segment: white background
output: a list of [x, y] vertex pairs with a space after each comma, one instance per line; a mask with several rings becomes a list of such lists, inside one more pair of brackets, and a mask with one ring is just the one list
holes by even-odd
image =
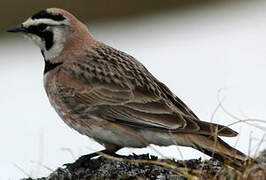
[[[95, 38], [132, 55], [142, 62], [157, 78], [163, 82], [177, 95], [204, 121], [210, 121], [215, 108], [218, 104], [217, 95], [221, 99], [225, 98], [222, 105], [233, 114], [243, 119], [252, 118], [266, 120], [266, 26], [266, 1], [256, 1], [252, 3], [232, 4], [221, 4], [180, 9], [155, 15], [123, 20], [118, 22], [108, 23], [89, 24], [88, 28]], [[30, 42], [18, 36], [11, 35], [0, 41], [0, 115], [1, 122], [0, 129], [0, 179], [16, 179], [29, 176], [38, 177], [51, 173], [50, 169], [54, 169], [62, 164], [71, 162], [82, 154], [86, 154], [103, 149], [97, 143], [67, 127], [50, 106], [42, 84], [42, 77], [44, 65], [40, 50]], [[236, 148], [245, 153], [249, 153], [249, 146], [251, 140], [251, 153], [255, 153], [259, 142], [266, 132], [243, 123], [230, 126], [240, 133], [240, 138], [226, 138], [225, 140], [233, 146], [237, 141]], [[124, 149], [119, 151], [120, 154], [137, 153], [156, 153], [153, 148], [160, 151], [163, 156], [181, 158], [176, 146], [166, 147], [153, 146], [152, 148], [138, 149]], [[226, 125], [236, 121], [220, 109], [214, 117], [214, 121]], [[190, 148], [180, 148], [183, 158], [207, 157], [197, 151]], [[259, 150], [266, 148], [265, 139]], [[70, 149], [70, 152], [62, 150], [62, 148]]]

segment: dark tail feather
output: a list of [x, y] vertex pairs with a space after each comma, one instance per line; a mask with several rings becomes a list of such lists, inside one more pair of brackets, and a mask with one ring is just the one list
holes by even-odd
[[209, 146], [205, 147], [203, 146], [195, 145], [195, 148], [200, 151], [234, 168], [240, 171], [240, 172], [244, 172], [247, 167], [247, 163], [254, 162], [256, 162], [254, 160], [238, 150], [232, 147], [221, 139], [222, 138], [216, 137], [205, 137], [208, 139], [212, 141], [213, 142], [214, 141], [213, 145], [217, 144], [216, 145], [216, 148], [209, 148]]
[[[212, 136], [195, 134], [185, 134], [183, 137], [185, 141], [186, 142], [190, 142], [190, 146], [200, 151], [205, 154], [210, 156], [240, 171], [241, 172], [245, 171], [246, 165], [247, 162], [252, 161], [254, 162], [254, 160], [238, 150], [232, 147], [221, 139], [222, 138]], [[179, 137], [180, 139], [180, 134]]]

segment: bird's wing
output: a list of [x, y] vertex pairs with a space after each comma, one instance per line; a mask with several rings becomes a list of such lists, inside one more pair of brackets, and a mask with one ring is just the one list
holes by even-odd
[[[108, 51], [101, 49], [95, 49], [96, 53], [89, 54], [83, 59], [63, 64], [60, 73], [67, 77], [67, 83], [63, 84], [61, 88], [71, 88], [72, 92], [71, 96], [64, 97], [66, 102], [72, 102], [73, 106], [69, 108], [85, 117], [88, 115], [92, 115], [114, 122], [128, 126], [133, 126], [137, 128], [150, 128], [155, 130], [177, 132], [186, 132], [203, 134], [212, 135], [217, 127], [218, 131], [218, 135], [227, 136], [236, 136], [236, 132], [224, 126], [200, 121], [188, 107], [179, 99], [162, 83], [157, 80], [146, 70], [144, 66], [132, 57], [124, 53], [112, 49]], [[58, 83], [60, 86], [60, 77]], [[86, 107], [91, 107], [86, 109]]]

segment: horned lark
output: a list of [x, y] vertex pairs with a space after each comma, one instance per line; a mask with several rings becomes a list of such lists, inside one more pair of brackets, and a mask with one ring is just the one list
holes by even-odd
[[[28, 37], [39, 46], [45, 61], [44, 78], [44, 86], [50, 102], [56, 111], [66, 124], [80, 133], [93, 139], [106, 147], [105, 153], [114, 153], [121, 148], [126, 147], [142, 148], [150, 144], [163, 146], [176, 145], [191, 147], [219, 160], [229, 162], [232, 166], [239, 167], [248, 157], [223, 141], [218, 136], [234, 137], [238, 134], [228, 127], [221, 125], [202, 121], [174, 94], [170, 91], [168, 87], [155, 78], [138, 60], [131, 56], [94, 39], [84, 24], [67, 11], [56, 8], [50, 8], [37, 13], [21, 24], [7, 31], [20, 32]], [[82, 158], [95, 156], [95, 153]]]

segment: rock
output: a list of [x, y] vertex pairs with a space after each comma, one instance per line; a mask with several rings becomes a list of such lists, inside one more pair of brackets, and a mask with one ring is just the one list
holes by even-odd
[[[198, 179], [219, 179], [240, 179], [244, 176], [248, 177], [252, 177], [252, 179], [262, 179], [266, 177], [265, 174], [266, 152], [265, 150], [257, 160], [261, 162], [259, 167], [255, 166], [250, 167], [249, 174], [240, 173], [218, 161], [219, 160], [212, 159], [208, 160], [194, 159], [182, 161], [181, 160], [159, 159], [155, 156], [152, 156], [148, 154], [124, 156], [120, 158], [111, 158], [99, 157], [88, 161], [80, 167], [73, 170], [68, 169], [67, 167], [63, 168], [59, 168], [52, 173], [47, 177], [39, 178], [35, 180], [76, 180], [99, 179], [116, 179], [131, 180], [136, 179], [159, 180], [175, 180]], [[22, 180], [32, 180], [34, 179], [28, 178]]]

